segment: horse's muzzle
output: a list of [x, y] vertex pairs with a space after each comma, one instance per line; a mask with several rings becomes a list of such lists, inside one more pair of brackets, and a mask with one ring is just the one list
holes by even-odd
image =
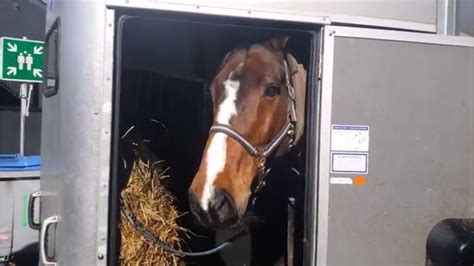
[[224, 190], [220, 189], [215, 191], [213, 196], [209, 202], [208, 210], [204, 210], [197, 199], [194, 194], [190, 189], [189, 194], [189, 199], [190, 209], [193, 214], [202, 225], [209, 228], [216, 229], [230, 228], [233, 224], [237, 223], [238, 219], [237, 209], [236, 208], [234, 202], [229, 194]]

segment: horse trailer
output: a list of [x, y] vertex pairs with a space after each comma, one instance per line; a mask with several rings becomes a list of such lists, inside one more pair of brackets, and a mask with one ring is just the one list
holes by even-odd
[[[273, 258], [271, 263], [282, 265], [374, 266], [387, 265], [473, 265], [474, 242], [474, 37], [451, 36], [454, 20], [449, 12], [450, 5], [437, 6], [437, 1], [420, 1], [414, 6], [397, 2], [392, 5], [364, 4], [342, 6], [317, 4], [293, 4], [273, 3], [247, 6], [227, 3], [140, 0], [92, 0], [84, 1], [48, 0], [47, 5], [46, 74], [42, 87], [43, 103], [41, 149], [40, 246], [40, 265], [119, 265], [120, 232], [119, 231], [121, 175], [121, 138], [128, 128], [153, 118], [166, 125], [167, 135], [157, 141], [154, 147], [169, 165], [176, 195], [183, 209], [187, 208], [187, 190], [198, 167], [212, 120], [213, 109], [209, 87], [216, 70], [227, 53], [244, 41], [266, 40], [275, 36], [289, 36], [287, 49], [307, 72], [303, 105], [304, 132], [296, 159], [284, 161], [273, 170], [280, 178], [269, 176], [267, 187], [275, 188], [276, 192], [263, 195], [261, 209], [269, 218], [269, 225], [257, 233], [265, 240], [253, 245], [248, 234], [217, 254], [189, 259], [189, 264], [206, 265], [257, 265], [252, 257], [283, 252], [283, 259]], [[192, 236], [184, 250], [199, 251], [214, 247], [231, 233], [227, 231], [212, 231], [195, 226], [189, 215], [185, 219], [194, 230], [208, 238]], [[159, 134], [143, 126], [143, 133], [152, 138]]]

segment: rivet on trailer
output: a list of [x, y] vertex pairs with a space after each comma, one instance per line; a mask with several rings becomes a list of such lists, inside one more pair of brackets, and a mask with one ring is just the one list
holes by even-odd
[[[256, 227], [221, 251], [210, 256], [186, 257], [188, 262], [204, 265], [264, 263], [280, 263], [284, 265], [418, 265], [424, 263], [432, 265], [470, 260], [474, 196], [473, 131], [474, 41], [472, 37], [455, 37], [436, 34], [436, 24], [334, 15], [322, 15], [309, 12], [228, 5], [126, 1], [93, 1], [83, 2], [51, 1], [48, 7], [48, 71], [43, 109], [41, 201], [42, 232], [42, 264], [117, 265], [120, 245], [119, 232], [122, 152], [121, 137], [130, 127], [154, 119], [166, 126], [166, 135], [141, 127], [155, 154], [169, 165], [174, 191], [182, 209], [191, 208], [182, 222], [204, 237], [192, 236], [183, 251], [201, 251], [212, 248], [237, 232], [227, 230], [239, 224], [253, 203], [254, 190], [260, 186], [259, 177], [266, 182], [255, 201]], [[303, 115], [290, 115], [302, 105], [291, 103], [294, 84], [289, 57], [294, 59], [298, 70], [305, 72]], [[287, 140], [289, 145], [303, 123], [303, 134], [294, 147], [277, 156]], [[457, 240], [451, 243], [438, 235], [448, 235]], [[438, 256], [448, 249], [451, 255]], [[238, 46], [246, 40], [250, 45]]]

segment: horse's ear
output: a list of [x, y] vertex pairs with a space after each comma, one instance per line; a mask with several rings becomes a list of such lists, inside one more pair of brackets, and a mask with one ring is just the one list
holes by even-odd
[[232, 54], [236, 51], [238, 50], [236, 49], [234, 49], [228, 52], [227, 53], [224, 57], [219, 66], [217, 70], [217, 73], [220, 72], [229, 59]]
[[267, 43], [270, 47], [277, 51], [283, 51], [286, 47], [289, 37], [285, 36], [280, 36], [282, 37], [275, 37], [269, 40]]

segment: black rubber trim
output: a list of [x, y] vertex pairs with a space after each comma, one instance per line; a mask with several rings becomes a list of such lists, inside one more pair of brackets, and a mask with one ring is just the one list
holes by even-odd
[[310, 265], [310, 261], [317, 256], [311, 252], [313, 246], [317, 251], [317, 238], [318, 232], [317, 228], [318, 220], [318, 201], [319, 159], [320, 120], [321, 106], [321, 95], [320, 81], [318, 77], [319, 70], [322, 66], [318, 65], [319, 61], [322, 42], [320, 32], [315, 30], [312, 34], [311, 52], [310, 65], [308, 73], [308, 85], [305, 120], [306, 144], [305, 202], [304, 215], [304, 241], [303, 259], [304, 265]]
[[[48, 31], [45, 36], [45, 52], [46, 50], [45, 57], [45, 74], [43, 78], [43, 84], [44, 88], [43, 92], [44, 96], [48, 98], [53, 96], [57, 94], [60, 80], [59, 63], [60, 56], [59, 52], [60, 40], [60, 30], [61, 20], [58, 16]], [[49, 87], [48, 84], [49, 75], [48, 71], [49, 59], [49, 48], [51, 40], [51, 35], [52, 37], [54, 32], [56, 37], [54, 40], [55, 42], [54, 53], [55, 53], [53, 65], [54, 63], [54, 77], [55, 82], [54, 87]]]

